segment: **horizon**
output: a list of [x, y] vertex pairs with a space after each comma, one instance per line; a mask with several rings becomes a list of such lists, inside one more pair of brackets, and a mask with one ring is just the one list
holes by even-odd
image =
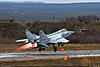
[[9, 1], [0, 1], [0, 3], [39, 3], [52, 4], [68, 4], [81, 3], [100, 3], [100, 2], [76, 2], [64, 3], [48, 3], [39, 1], [35, 2], [37, 1], [27, 1], [21, 2]]
[[91, 1], [93, 0], [89, 1], [91, 0], [83, 0], [85, 1], [80, 0], [76, 0], [72, 1], [72, 0], [71, 1], [61, 0], [63, 1], [59, 0], [58, 1], [56, 0], [52, 1], [54, 0], [0, 0], [0, 2], [9, 2], [22, 3], [28, 3], [26, 2], [33, 3], [40, 3], [38, 2], [43, 3], [48, 3], [46, 4], [51, 3], [62, 4], [75, 3], [95, 3], [96, 1], [96, 3], [100, 2], [99, 0]]

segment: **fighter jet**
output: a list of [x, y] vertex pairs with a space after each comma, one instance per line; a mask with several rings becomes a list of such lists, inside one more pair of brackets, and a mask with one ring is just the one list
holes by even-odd
[[[27, 39], [17, 40], [14, 42], [23, 42], [23, 40], [26, 44], [27, 43], [31, 44], [34, 49], [35, 47], [39, 48], [39, 51], [46, 50], [44, 49], [48, 47], [52, 44], [53, 44], [54, 52], [58, 51], [57, 50], [57, 46], [56, 48], [55, 44], [58, 44], [58, 46], [61, 46], [59, 45], [64, 46], [64, 44], [69, 42], [70, 41], [64, 38], [66, 38], [73, 33], [75, 32], [73, 31], [67, 31], [66, 29], [62, 29], [58, 31], [47, 35], [41, 30], [39, 32], [39, 36], [36, 35], [31, 33], [30, 31], [26, 30], [26, 33]], [[33, 45], [34, 45], [34, 46], [33, 47]]]

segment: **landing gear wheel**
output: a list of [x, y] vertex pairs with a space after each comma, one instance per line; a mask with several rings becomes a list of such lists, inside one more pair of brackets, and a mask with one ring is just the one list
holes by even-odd
[[44, 51], [45, 51], [45, 48], [41, 49]]
[[42, 49], [40, 47], [39, 49], [40, 53]]
[[57, 47], [55, 46], [53, 48], [55, 53], [57, 51]]
[[64, 46], [64, 43], [61, 43], [61, 46]]
[[60, 46], [60, 43], [58, 43], [58, 46]]

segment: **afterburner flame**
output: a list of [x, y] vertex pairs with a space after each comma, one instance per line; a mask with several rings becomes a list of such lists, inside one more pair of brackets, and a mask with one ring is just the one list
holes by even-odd
[[18, 51], [23, 50], [31, 48], [37, 47], [37, 43], [32, 43], [34, 44], [29, 43], [28, 44], [24, 44], [26, 45], [20, 47], [17, 49], [15, 50]]

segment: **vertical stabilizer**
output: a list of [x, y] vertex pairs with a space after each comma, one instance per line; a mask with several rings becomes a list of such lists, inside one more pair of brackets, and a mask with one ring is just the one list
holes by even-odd
[[26, 29], [26, 35], [28, 40], [32, 43], [34, 43], [34, 41], [36, 38], [31, 32]]
[[48, 44], [49, 40], [49, 39], [46, 35], [41, 29], [39, 32], [40, 40], [39, 38], [40, 44]]

